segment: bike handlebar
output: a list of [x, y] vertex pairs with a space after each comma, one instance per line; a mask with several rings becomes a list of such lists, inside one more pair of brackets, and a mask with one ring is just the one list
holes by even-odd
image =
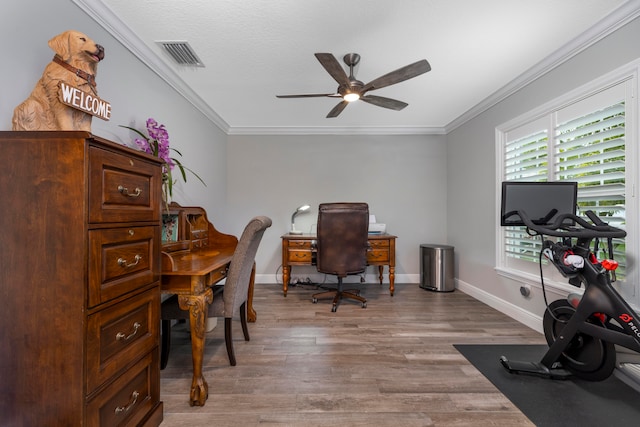
[[[549, 224], [537, 224], [532, 221], [524, 211], [516, 211], [527, 228], [534, 231], [539, 234], [557, 237], [590, 238], [621, 238], [626, 236], [626, 231], [609, 225], [601, 220], [594, 212], [589, 210], [585, 212], [586, 214], [593, 223], [590, 223], [583, 218], [573, 214], [567, 213], [561, 214], [556, 217], [553, 223]], [[565, 220], [571, 220], [580, 226], [566, 224]]]

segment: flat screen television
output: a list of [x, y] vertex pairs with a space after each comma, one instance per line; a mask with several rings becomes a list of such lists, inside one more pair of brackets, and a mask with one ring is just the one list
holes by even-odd
[[543, 225], [552, 223], [558, 215], [566, 213], [576, 214], [577, 204], [577, 182], [515, 182], [503, 181], [502, 186], [501, 215], [501, 226], [525, 226], [517, 211], [524, 211], [535, 224]]

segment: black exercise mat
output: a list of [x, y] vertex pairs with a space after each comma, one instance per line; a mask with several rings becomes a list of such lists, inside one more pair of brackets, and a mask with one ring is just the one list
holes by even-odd
[[566, 380], [551, 380], [528, 375], [511, 374], [500, 364], [499, 359], [504, 354], [509, 360], [540, 361], [548, 347], [541, 345], [453, 345], [464, 356], [537, 426], [590, 427], [640, 425], [640, 393], [612, 375], [606, 381], [592, 382], [573, 378]]

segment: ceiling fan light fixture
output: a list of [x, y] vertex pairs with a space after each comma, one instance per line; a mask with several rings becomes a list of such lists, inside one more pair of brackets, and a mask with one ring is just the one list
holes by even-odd
[[371, 91], [393, 85], [418, 76], [431, 70], [430, 64], [424, 59], [400, 68], [375, 79], [365, 84], [354, 77], [353, 69], [360, 59], [360, 55], [353, 53], [345, 55], [343, 59], [345, 63], [349, 68], [349, 76], [332, 53], [315, 53], [315, 57], [323, 67], [338, 84], [337, 93], [324, 93], [289, 95], [275, 95], [279, 98], [335, 97], [343, 98], [329, 113], [326, 117], [331, 118], [337, 117], [346, 107], [349, 103], [359, 100], [376, 106], [398, 111], [403, 109], [409, 104], [394, 99], [367, 94]]
[[348, 102], [350, 102], [357, 101], [360, 97], [361, 96], [357, 93], [352, 92], [350, 93], [346, 93], [343, 97], [344, 100]]

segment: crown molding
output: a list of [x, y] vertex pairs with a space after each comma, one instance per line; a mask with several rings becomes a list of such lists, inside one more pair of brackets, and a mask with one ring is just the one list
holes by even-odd
[[350, 127], [346, 126], [344, 127], [233, 127], [228, 130], [228, 135], [446, 135], [445, 129], [440, 127]]
[[447, 134], [495, 105], [623, 26], [640, 15], [640, 2], [636, 0], [628, 0], [589, 29], [560, 48], [512, 81], [443, 127], [232, 127], [223, 119], [196, 93], [151, 49], [101, 0], [71, 0], [83, 11], [100, 25], [142, 62], [193, 105], [226, 134], [231, 135], [334, 135], [338, 134], [369, 135]]
[[636, 0], [628, 0], [593, 26], [554, 52], [512, 81], [445, 126], [446, 133], [448, 133], [487, 110], [542, 76], [549, 72], [628, 23], [640, 16], [640, 2]]
[[165, 64], [159, 56], [151, 49], [106, 5], [100, 0], [72, 0], [76, 5], [114, 37], [135, 56], [168, 84], [225, 133], [229, 133], [230, 125], [223, 119], [195, 92], [185, 83], [175, 71]]

